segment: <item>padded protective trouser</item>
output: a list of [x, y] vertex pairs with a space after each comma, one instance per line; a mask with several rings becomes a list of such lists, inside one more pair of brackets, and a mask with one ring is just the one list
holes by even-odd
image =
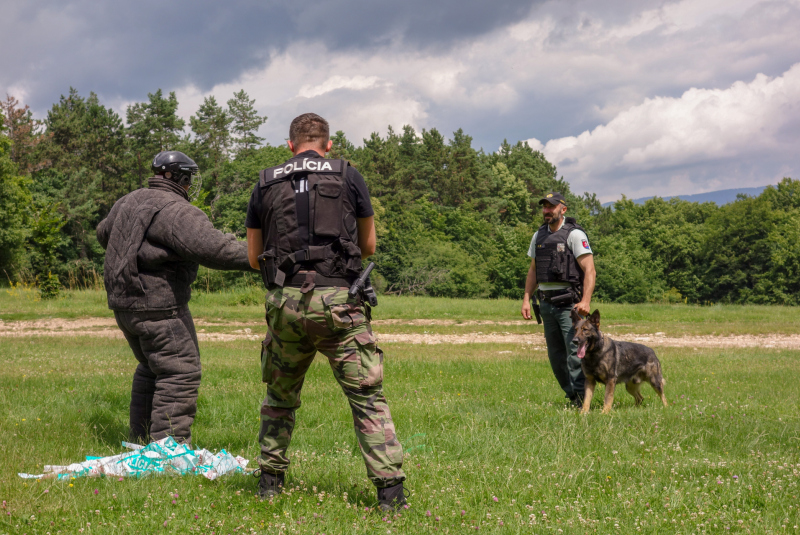
[[162, 439], [169, 435], [179, 442], [191, 442], [191, 426], [195, 418], [199, 385], [201, 380], [201, 368], [197, 337], [189, 309], [185, 306], [178, 309], [163, 311], [115, 311], [115, 318], [139, 363], [133, 376], [130, 411], [130, 440], [136, 442]]

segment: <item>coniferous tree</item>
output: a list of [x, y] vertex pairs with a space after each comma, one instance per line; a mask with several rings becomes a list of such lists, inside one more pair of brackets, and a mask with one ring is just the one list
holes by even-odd
[[[385, 136], [373, 133], [356, 146], [340, 131], [333, 136], [332, 157], [346, 158], [365, 176], [372, 198], [380, 247], [375, 259], [381, 267], [375, 281], [379, 289], [396, 293], [453, 296], [520, 297], [530, 260], [526, 255], [533, 232], [541, 223], [541, 212], [536, 203], [543, 193], [557, 189], [567, 197], [571, 212], [588, 231], [598, 269], [596, 297], [609, 301], [628, 302], [666, 301], [800, 304], [800, 181], [787, 179], [756, 197], [744, 196], [728, 206], [654, 198], [640, 205], [626, 199], [604, 208], [594, 194], [576, 195], [550, 162], [526, 143], [503, 143], [496, 153], [473, 149], [471, 138], [459, 129], [448, 139], [433, 128], [418, 133], [409, 125], [397, 133], [391, 127]], [[163, 96], [161, 90], [128, 109], [129, 128], [91, 92], [87, 98], [72, 89], [49, 110], [42, 131], [29, 109], [10, 96], [0, 106], [8, 117], [0, 112], [0, 265], [14, 281], [22, 271], [37, 278], [41, 291], [57, 291], [61, 281], [75, 281], [80, 270], [92, 280], [91, 270], [100, 271], [104, 253], [95, 238], [95, 228], [115, 200], [132, 189], [119, 178], [147, 175], [151, 156], [163, 149], [181, 149], [199, 162], [205, 172], [219, 173], [218, 180], [208, 180], [197, 199], [217, 227], [244, 236], [245, 211], [259, 170], [284, 162], [291, 154], [285, 146], [256, 148], [263, 140], [254, 134], [262, 123], [245, 92], [237, 93], [226, 111], [209, 97], [192, 118], [192, 135], [182, 136], [175, 95]], [[253, 283], [249, 274], [227, 273], [203, 274], [203, 287], [210, 289]], [[225, 131], [236, 133], [238, 154], [230, 161], [232, 135]], [[241, 118], [238, 132], [233, 111], [240, 104]]]
[[[0, 270], [4, 271], [3, 275], [13, 276], [19, 268], [19, 260], [23, 253], [23, 249], [26, 239], [30, 233], [28, 217], [28, 208], [30, 204], [30, 194], [28, 190], [28, 180], [18, 175], [16, 166], [10, 157], [13, 145], [2, 122], [0, 122]], [[4, 119], [4, 115], [0, 112], [0, 119]]]
[[213, 96], [205, 98], [196, 115], [190, 117], [190, 126], [195, 136], [194, 143], [194, 150], [191, 156], [196, 162], [203, 173], [210, 172], [214, 180], [218, 178], [220, 166], [228, 160], [228, 155], [232, 142], [230, 130], [230, 126], [233, 120], [225, 110], [219, 106]]
[[14, 97], [7, 94], [6, 100], [0, 103], [0, 112], [5, 116], [2, 124], [6, 129], [6, 134], [11, 144], [9, 156], [21, 172], [29, 174], [40, 166], [40, 162], [36, 161], [35, 153], [37, 145], [47, 137], [42, 133], [43, 122], [34, 118], [28, 105], [21, 106], [20, 102]]
[[235, 97], [227, 101], [228, 107], [228, 113], [233, 121], [231, 129], [233, 133], [234, 149], [237, 157], [243, 157], [252, 153], [265, 139], [256, 135], [256, 134], [261, 125], [267, 121], [267, 116], [259, 116], [257, 111], [254, 107], [255, 99], [250, 100], [248, 95], [243, 89], [233, 95]]
[[41, 280], [55, 280], [50, 277], [64, 276], [68, 270], [81, 266], [87, 270], [98, 267], [102, 261], [102, 250], [97, 243], [94, 229], [116, 199], [128, 190], [120, 179], [124, 169], [124, 131], [121, 119], [114, 111], [102, 105], [96, 94], [90, 93], [88, 98], [82, 97], [75, 88], [70, 88], [69, 93], [52, 106], [44, 122], [46, 129], [43, 139], [36, 147], [34, 160], [41, 162], [33, 172], [30, 185], [29, 228], [27, 267]]
[[100, 191], [99, 198], [94, 199], [104, 213], [118, 197], [128, 191], [121, 179], [125, 169], [124, 128], [121, 119], [117, 113], [101, 104], [97, 95], [92, 91], [87, 99], [82, 98], [76, 89], [71, 88], [68, 96], [61, 96], [59, 103], [53, 105], [45, 121], [46, 131], [45, 140], [38, 147], [39, 157], [48, 161], [42, 172], [55, 172], [71, 177], [69, 195], [84, 191], [96, 182]]
[[139, 187], [143, 187], [144, 177], [149, 173], [150, 163], [155, 154], [162, 151], [173, 150], [181, 141], [180, 133], [185, 125], [185, 121], [177, 115], [178, 101], [174, 92], [170, 92], [168, 97], [164, 99], [162, 90], [158, 89], [155, 93], [148, 93], [148, 102], [138, 103], [128, 106], [127, 111], [127, 137], [137, 176], [139, 180]]

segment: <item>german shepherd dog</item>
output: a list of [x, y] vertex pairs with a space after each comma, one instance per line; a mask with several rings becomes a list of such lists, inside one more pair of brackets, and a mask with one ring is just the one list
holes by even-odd
[[589, 412], [595, 386], [597, 381], [606, 385], [604, 405], [602, 413], [609, 413], [612, 407], [615, 387], [617, 383], [625, 383], [627, 391], [634, 397], [636, 406], [640, 405], [644, 399], [639, 390], [643, 381], [649, 382], [661, 399], [664, 406], [668, 406], [663, 390], [666, 382], [662, 375], [661, 365], [652, 348], [640, 344], [614, 341], [600, 331], [600, 310], [595, 310], [591, 315], [584, 319], [573, 310], [572, 317], [575, 333], [573, 340], [579, 348], [577, 355], [580, 359], [585, 378], [585, 390], [581, 415]]

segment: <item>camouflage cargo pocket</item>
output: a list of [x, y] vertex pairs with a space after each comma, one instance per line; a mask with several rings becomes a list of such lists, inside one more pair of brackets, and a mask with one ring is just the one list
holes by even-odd
[[271, 347], [272, 341], [272, 337], [270, 333], [268, 333], [262, 342], [261, 355], [261, 360], [262, 382], [269, 384], [272, 384], [272, 373], [273, 355]]
[[265, 315], [267, 324], [274, 329], [278, 329], [280, 328], [278, 324], [283, 307], [286, 302], [287, 298], [282, 288], [268, 292], [266, 295], [265, 307], [266, 313]]
[[343, 303], [345, 304], [332, 305], [329, 307], [332, 323], [334, 329], [348, 329], [360, 326], [366, 321], [365, 313], [361, 307], [354, 303]]
[[355, 335], [355, 340], [358, 348], [359, 364], [359, 383], [360, 387], [369, 387], [382, 385], [383, 379], [383, 352], [377, 347], [375, 335], [368, 325], [367, 330]]

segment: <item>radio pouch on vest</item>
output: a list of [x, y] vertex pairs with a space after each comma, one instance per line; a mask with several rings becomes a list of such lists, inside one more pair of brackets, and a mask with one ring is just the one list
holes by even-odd
[[551, 262], [549, 268], [549, 272], [554, 281], [561, 281], [565, 279], [565, 275], [568, 269], [567, 265], [568, 257], [564, 252], [553, 251], [551, 254]]

